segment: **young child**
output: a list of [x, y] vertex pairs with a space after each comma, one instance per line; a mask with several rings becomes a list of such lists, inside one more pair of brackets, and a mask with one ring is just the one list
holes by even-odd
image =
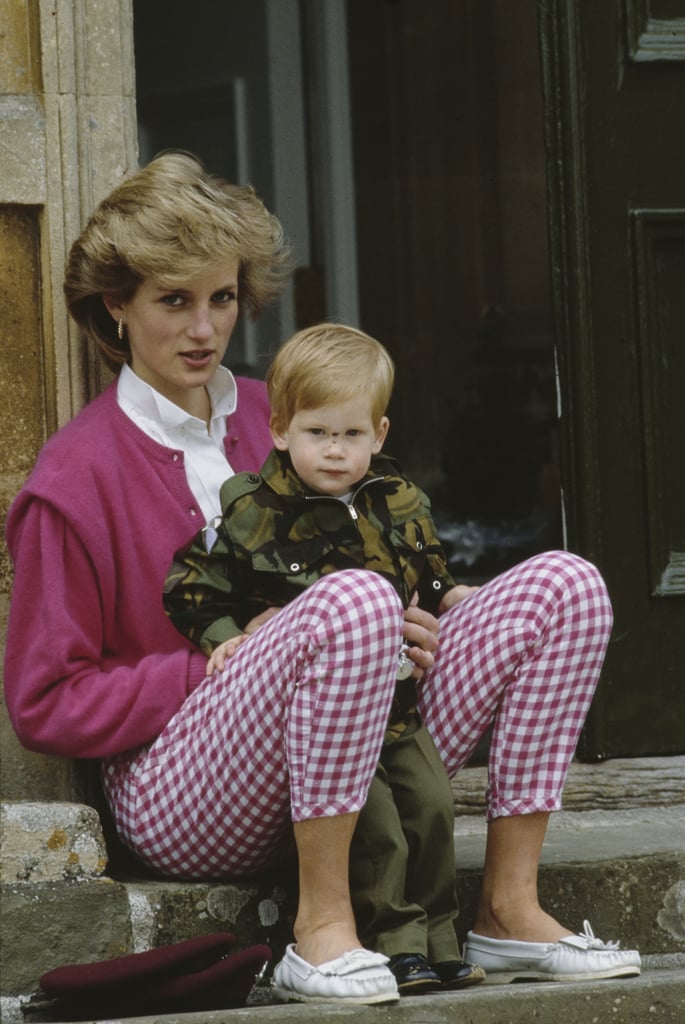
[[[274, 445], [259, 474], [239, 473], [226, 480], [221, 491], [222, 516], [205, 527], [188, 547], [178, 553], [166, 579], [164, 606], [175, 626], [209, 655], [207, 673], [222, 669], [239, 645], [248, 640], [243, 627], [257, 615], [287, 603], [326, 573], [363, 567], [390, 579], [407, 607], [413, 601], [437, 616], [442, 600], [455, 586], [434, 528], [428, 498], [402, 474], [396, 462], [380, 453], [390, 425], [385, 413], [394, 383], [394, 364], [381, 344], [359, 330], [335, 324], [324, 324], [296, 333], [277, 353], [265, 378], [271, 406], [271, 429]], [[453, 835], [454, 813], [450, 784], [442, 762], [416, 710], [416, 687], [410, 650], [398, 651], [398, 683], [380, 762], [356, 830], [350, 856], [350, 882], [360, 939], [370, 948], [387, 955], [401, 995], [474, 984], [485, 978], [481, 968], [462, 962], [454, 929], [457, 912]]]

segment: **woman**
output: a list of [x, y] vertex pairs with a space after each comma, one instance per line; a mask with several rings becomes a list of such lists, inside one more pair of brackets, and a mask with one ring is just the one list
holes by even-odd
[[291, 827], [298, 855], [300, 894], [294, 930], [296, 942], [276, 969], [279, 987], [298, 999], [384, 1002], [398, 997], [384, 957], [360, 949], [347, 880], [348, 849], [377, 763], [394, 689], [399, 645], [405, 639], [422, 682], [421, 711], [451, 775], [463, 764], [494, 717], [489, 794], [489, 827], [483, 893], [472, 942], [493, 976], [518, 970], [517, 955], [545, 974], [553, 950], [554, 976], [606, 976], [639, 972], [639, 957], [575, 936], [543, 912], [537, 901], [537, 865], [549, 812], [559, 807], [563, 782], [598, 676], [612, 620], [606, 591], [594, 567], [564, 552], [532, 559], [455, 604], [438, 621], [414, 605], [405, 614], [392, 587], [374, 574], [357, 571], [332, 574], [275, 616], [249, 623], [250, 637], [221, 672], [205, 679], [205, 657], [179, 636], [163, 612], [161, 588], [174, 553], [220, 510], [219, 486], [232, 471], [258, 470], [271, 444], [263, 384], [234, 377], [220, 365], [242, 304], [254, 316], [278, 290], [285, 258], [279, 225], [252, 193], [213, 178], [188, 154], [164, 154], [125, 181], [101, 203], [70, 252], [64, 288], [70, 313], [119, 375], [109, 388], [48, 442], [8, 516], [7, 537], [15, 568], [5, 673], [8, 709], [19, 738], [29, 749], [76, 758], [101, 758], [105, 791], [120, 835], [142, 860], [169, 877], [222, 878], [246, 876], [276, 861]]

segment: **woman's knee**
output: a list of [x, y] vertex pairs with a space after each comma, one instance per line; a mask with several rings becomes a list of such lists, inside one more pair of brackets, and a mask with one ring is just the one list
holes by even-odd
[[[370, 712], [387, 714], [394, 689], [401, 642], [404, 613], [402, 603], [393, 586], [379, 574], [361, 570], [344, 570], [323, 576], [292, 604], [290, 614], [285, 624], [299, 637], [300, 654], [309, 660], [317, 679], [327, 679], [330, 685], [349, 696], [357, 691], [363, 715]], [[334, 666], [336, 671], [323, 671], [323, 664], [328, 667]]]
[[546, 577], [550, 587], [561, 600], [575, 607], [584, 609], [589, 617], [602, 624], [602, 628], [610, 629], [613, 622], [613, 614], [607, 586], [599, 570], [593, 563], [574, 553], [561, 550], [553, 550], [534, 556], [524, 564], [533, 569], [535, 578], [540, 586], [544, 586]]
[[608, 598], [607, 588], [599, 569], [591, 562], [579, 555], [572, 552], [561, 550], [551, 550], [532, 557], [528, 564], [539, 566], [541, 572], [549, 571], [553, 577], [563, 579], [567, 586], [598, 593]]
[[383, 621], [388, 618], [394, 620], [403, 619], [403, 609], [400, 597], [392, 584], [384, 577], [370, 570], [362, 569], [345, 569], [323, 576], [314, 586], [317, 598], [334, 607], [338, 614], [356, 619], [369, 619], [373, 621]]

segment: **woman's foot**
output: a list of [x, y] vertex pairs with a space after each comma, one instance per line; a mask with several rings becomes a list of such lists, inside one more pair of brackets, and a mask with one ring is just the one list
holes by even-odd
[[501, 984], [517, 981], [585, 981], [639, 975], [642, 966], [638, 950], [620, 950], [618, 942], [605, 942], [595, 936], [589, 922], [585, 920], [583, 932], [564, 936], [557, 941], [538, 942], [491, 938], [469, 931], [463, 955], [486, 970], [485, 984]]
[[353, 922], [339, 921], [309, 929], [295, 926], [295, 932], [296, 944], [294, 948], [300, 958], [313, 966], [318, 966], [336, 959], [346, 953], [359, 949], [362, 945], [359, 939]]
[[472, 930], [476, 934], [496, 939], [512, 939], [529, 942], [555, 942], [573, 933], [536, 904], [528, 904], [522, 905], [511, 904], [507, 906], [481, 906]]
[[296, 951], [293, 944], [286, 948], [284, 957], [275, 967], [272, 982], [273, 993], [278, 999], [286, 1001], [322, 1003], [373, 1004], [393, 1002], [400, 998], [395, 978], [387, 966], [388, 958], [383, 955], [360, 948], [347, 952], [332, 960], [315, 966], [302, 959]]

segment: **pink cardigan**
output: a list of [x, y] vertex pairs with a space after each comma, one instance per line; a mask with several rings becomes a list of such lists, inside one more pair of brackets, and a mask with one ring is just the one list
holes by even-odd
[[[46, 443], [26, 484], [13, 503], [7, 519], [7, 542], [16, 568], [9, 620], [5, 665], [5, 687], [8, 710], [19, 739], [28, 749], [75, 758], [103, 758], [154, 740], [203, 678], [206, 658], [181, 637], [164, 614], [161, 595], [166, 572], [176, 550], [190, 541], [201, 525], [201, 515], [186, 481], [182, 453], [164, 447], [146, 436], [118, 407], [115, 382]], [[271, 445], [264, 383], [238, 377], [239, 406], [227, 425], [226, 454], [235, 471], [259, 469]]]

